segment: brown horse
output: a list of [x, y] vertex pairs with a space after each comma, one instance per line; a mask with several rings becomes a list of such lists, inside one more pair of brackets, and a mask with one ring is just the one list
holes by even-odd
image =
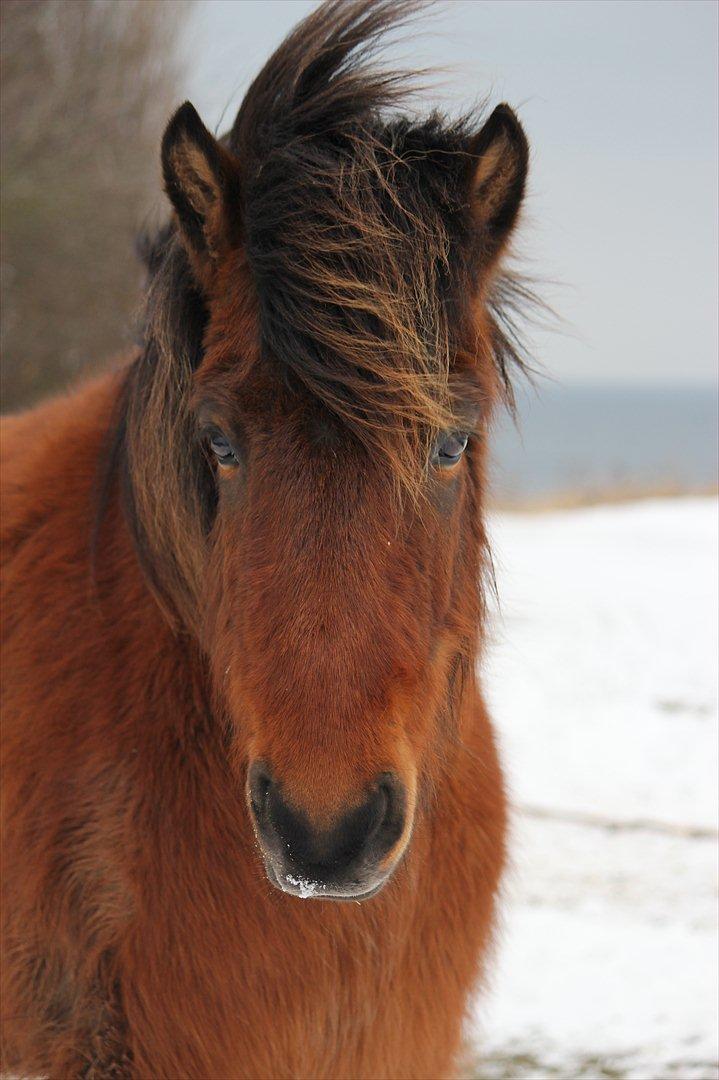
[[495, 743], [474, 672], [481, 638], [486, 544], [482, 513], [486, 443], [491, 411], [518, 356], [510, 320], [518, 288], [499, 265], [520, 209], [528, 160], [527, 143], [514, 113], [502, 104], [485, 120], [410, 119], [397, 113], [407, 82], [372, 62], [381, 34], [417, 7], [406, 0], [336, 2], [322, 5], [287, 38], [252, 84], [229, 134], [218, 142], [187, 103], [174, 115], [163, 139], [162, 164], [174, 220], [146, 250], [149, 280], [143, 346], [127, 364], [70, 395], [6, 422], [4, 433], [4, 855], [3, 1068], [14, 1075], [87, 1078], [438, 1077], [452, 1073], [465, 1005], [488, 953], [505, 843], [505, 802]]

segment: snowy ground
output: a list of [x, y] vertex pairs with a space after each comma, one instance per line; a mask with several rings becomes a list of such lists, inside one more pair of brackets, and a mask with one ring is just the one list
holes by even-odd
[[486, 1078], [573, 1077], [708, 1078], [717, 1077], [717, 499], [657, 501], [544, 515], [502, 514], [492, 522], [502, 611], [494, 619], [494, 642], [486, 661], [486, 684], [501, 738], [515, 805], [514, 868], [508, 882], [503, 935], [492, 985], [479, 1002], [470, 1029], [469, 1076]]

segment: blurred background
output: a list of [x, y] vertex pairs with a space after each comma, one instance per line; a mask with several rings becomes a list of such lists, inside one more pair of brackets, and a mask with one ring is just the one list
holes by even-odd
[[79, 373], [98, 367], [131, 342], [142, 277], [134, 249], [135, 236], [159, 201], [158, 147], [164, 123], [177, 102], [186, 65], [178, 48], [190, 9], [184, 4], [134, 0], [9, 0], [1, 6], [0, 98], [2, 331], [1, 389], [3, 410], [15, 410], [70, 384]]
[[[530, 190], [516, 256], [562, 319], [560, 328], [532, 330], [539, 379], [518, 389], [519, 419], [498, 422], [492, 482], [495, 545], [502, 607], [496, 610], [484, 674], [510, 773], [515, 811], [514, 874], [508, 879], [505, 936], [494, 981], [468, 1025], [467, 1075], [487, 1077], [712, 1077], [717, 1073], [716, 868], [717, 818], [717, 4], [712, 0], [457, 0], [440, 6], [413, 40], [390, 50], [411, 66], [441, 68], [426, 101], [459, 111], [483, 99], [510, 102], [520, 114], [533, 148]], [[213, 131], [228, 127], [250, 79], [291, 26], [315, 5], [306, 0], [3, 0], [2, 13], [1, 125], [2, 207], [2, 408], [22, 409], [131, 347], [142, 285], [133, 239], [167, 214], [160, 188], [159, 139], [172, 108], [189, 97]]]

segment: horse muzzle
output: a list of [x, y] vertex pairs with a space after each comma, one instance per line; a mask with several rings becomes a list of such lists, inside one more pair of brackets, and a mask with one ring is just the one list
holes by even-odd
[[375, 780], [362, 803], [322, 828], [313, 825], [309, 816], [285, 798], [281, 786], [264, 762], [255, 761], [248, 770], [247, 787], [248, 804], [270, 882], [284, 892], [304, 899], [363, 900], [376, 895], [391, 876], [406, 847], [409, 833], [407, 794], [403, 784], [392, 773], [382, 773]]

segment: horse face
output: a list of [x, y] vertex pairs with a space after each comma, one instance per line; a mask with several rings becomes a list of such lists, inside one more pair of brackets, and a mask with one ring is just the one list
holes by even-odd
[[[217, 503], [203, 597], [205, 648], [212, 661], [216, 694], [231, 723], [233, 765], [246, 784], [247, 804], [271, 881], [287, 892], [333, 898], [367, 898], [383, 885], [406, 851], [421, 800], [441, 788], [441, 762], [451, 759], [451, 740], [461, 719], [461, 675], [469, 677], [479, 619], [478, 588], [483, 540], [480, 507], [482, 441], [496, 372], [483, 323], [482, 290], [513, 226], [523, 191], [527, 143], [512, 112], [501, 105], [473, 139], [451, 132], [439, 138], [432, 123], [416, 130], [392, 128], [366, 138], [355, 131], [315, 132], [312, 153], [299, 137], [260, 169], [253, 125], [241, 114], [228, 147], [215, 141], [188, 104], [171, 121], [163, 142], [163, 169], [183, 244], [210, 317], [193, 395], [199, 428], [216, 477]], [[397, 498], [397, 481], [414, 476], [413, 497]], [[432, 443], [425, 432], [442, 429], [439, 413], [453, 421]]]
[[479, 564], [475, 507], [479, 446], [472, 435], [464, 453], [461, 440], [441, 440], [441, 449], [460, 451], [428, 463], [424, 501], [418, 506], [397, 502], [387, 462], [379, 459], [308, 398], [285, 391], [278, 379], [254, 377], [229, 391], [225, 363], [214, 354], [197, 378], [198, 418], [213, 455], [219, 496], [214, 527], [208, 634], [217, 687], [232, 722], [234, 764], [246, 778], [247, 803], [271, 880], [289, 893], [330, 897], [366, 897], [377, 891], [399, 862], [411, 836], [420, 780], [435, 772], [450, 673], [475, 629], [477, 585], [466, 573]]

